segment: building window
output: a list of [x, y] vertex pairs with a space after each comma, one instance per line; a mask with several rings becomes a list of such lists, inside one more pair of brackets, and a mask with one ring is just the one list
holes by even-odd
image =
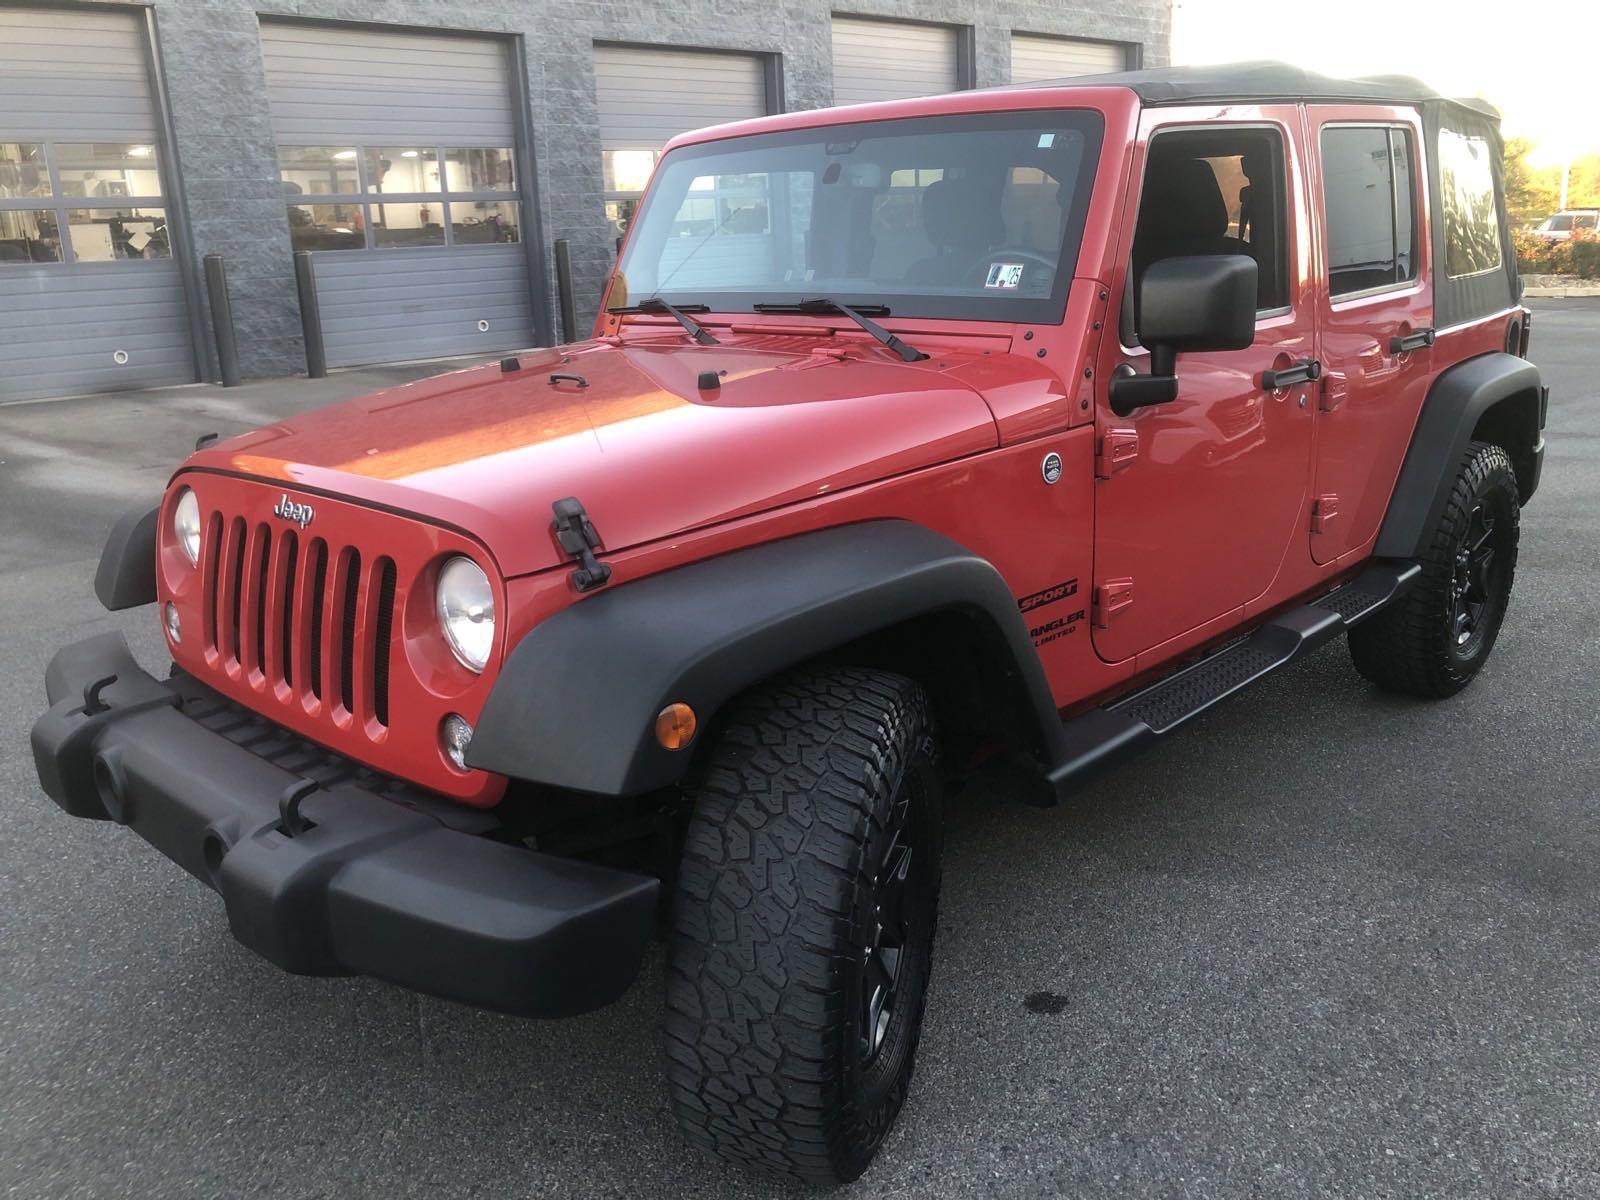
[[602, 151], [602, 180], [606, 215], [614, 237], [619, 238], [625, 235], [637, 211], [639, 202], [659, 157], [659, 151], [654, 149], [611, 149]]
[[1323, 189], [1330, 293], [1335, 297], [1403, 284], [1417, 278], [1415, 202], [1409, 132], [1397, 127], [1331, 127], [1322, 132]]
[[509, 147], [459, 147], [396, 142], [382, 146], [333, 145], [280, 146], [278, 150], [293, 249], [319, 251], [461, 246], [520, 242], [520, 207], [517, 199], [513, 152]]
[[0, 143], [0, 265], [13, 264], [138, 261], [171, 258], [171, 248], [165, 213], [159, 156], [154, 145], [135, 143]]

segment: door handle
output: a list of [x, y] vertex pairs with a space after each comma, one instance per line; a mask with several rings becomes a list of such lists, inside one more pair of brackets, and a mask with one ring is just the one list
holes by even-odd
[[1436, 333], [1432, 327], [1417, 330], [1412, 333], [1390, 337], [1390, 353], [1395, 355], [1419, 349], [1434, 346]]
[[1308, 359], [1298, 361], [1288, 367], [1276, 370], [1265, 370], [1262, 375], [1262, 388], [1268, 391], [1278, 391], [1300, 384], [1312, 382], [1320, 378], [1322, 371], [1322, 365], [1319, 360]]

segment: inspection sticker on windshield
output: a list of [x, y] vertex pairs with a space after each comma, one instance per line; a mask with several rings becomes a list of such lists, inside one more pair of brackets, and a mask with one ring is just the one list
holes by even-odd
[[1013, 263], [995, 262], [990, 264], [985, 285], [989, 289], [1013, 290], [1019, 288], [1023, 275], [1024, 263]]

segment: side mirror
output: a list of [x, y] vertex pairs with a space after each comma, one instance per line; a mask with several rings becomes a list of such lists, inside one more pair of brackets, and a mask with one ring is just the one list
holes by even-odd
[[1125, 363], [1111, 379], [1109, 392], [1112, 411], [1123, 417], [1137, 408], [1174, 401], [1178, 393], [1175, 365], [1177, 352], [1242, 349], [1251, 346], [1255, 333], [1258, 267], [1254, 259], [1244, 255], [1167, 257], [1148, 265], [1138, 288], [1136, 326], [1140, 341], [1150, 352], [1151, 372], [1142, 377]]

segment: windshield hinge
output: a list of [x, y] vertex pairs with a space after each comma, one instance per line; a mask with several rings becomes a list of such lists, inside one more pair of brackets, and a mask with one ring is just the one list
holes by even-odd
[[586, 592], [604, 585], [611, 577], [611, 567], [596, 558], [596, 551], [602, 548], [601, 541], [581, 502], [574, 496], [555, 501], [552, 507], [555, 515], [553, 529], [558, 543], [563, 551], [579, 564], [569, 577], [578, 592]]

